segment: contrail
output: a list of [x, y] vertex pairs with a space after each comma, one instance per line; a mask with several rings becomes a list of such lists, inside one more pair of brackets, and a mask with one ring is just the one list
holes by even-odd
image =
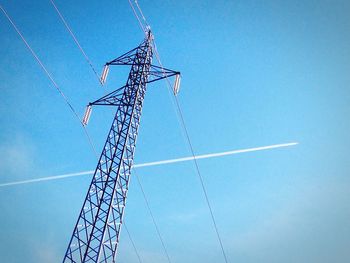
[[39, 178], [35, 179], [31, 179], [27, 180], [19, 181], [12, 182], [0, 184], [0, 187], [17, 185], [21, 184], [25, 184], [37, 182], [53, 180], [61, 179], [66, 178], [78, 176], [91, 174], [95, 171], [90, 170], [92, 171], [77, 172], [75, 173], [70, 173], [61, 175], [46, 177]]
[[[155, 166], [169, 164], [173, 163], [190, 161], [195, 159], [200, 160], [198, 159], [203, 159], [219, 157], [243, 153], [251, 152], [260, 151], [278, 148], [293, 146], [298, 144], [298, 142], [292, 142], [290, 143], [278, 144], [266, 146], [251, 148], [235, 150], [208, 154], [198, 155], [194, 157], [185, 157], [173, 159], [137, 164], [132, 167], [137, 168], [152, 166]], [[4, 183], [0, 184], [0, 187], [11, 186], [39, 182], [45, 181], [62, 179], [66, 178], [92, 174], [94, 173], [94, 169], [89, 171], [85, 171], [81, 172], [71, 173], [60, 175], [27, 180], [19, 181]]]
[[184, 157], [175, 159], [165, 160], [153, 162], [149, 162], [141, 164], [134, 165], [135, 168], [143, 167], [160, 165], [173, 163], [189, 161], [196, 159], [202, 159], [218, 157], [248, 152], [260, 151], [265, 150], [277, 148], [286, 147], [295, 145], [299, 144], [296, 141], [292, 143], [278, 144], [274, 145], [252, 148], [236, 150], [228, 151], [224, 152], [207, 154], [188, 157]]

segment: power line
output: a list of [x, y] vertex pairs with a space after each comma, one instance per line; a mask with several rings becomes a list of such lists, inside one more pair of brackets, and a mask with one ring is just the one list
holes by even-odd
[[54, 87], [59, 93], [66, 103], [75, 117], [82, 126], [84, 132], [88, 139], [90, 146], [95, 154], [96, 156], [96, 152], [91, 139], [85, 126], [82, 124], [81, 119], [75, 109], [54, 79], [43, 63], [24, 37], [14, 22], [3, 7], [0, 4], [0, 8], [4, 14], [24, 43], [33, 56], [40, 66], [51, 82]]
[[[192, 155], [193, 161], [195, 165], [196, 172], [200, 181], [201, 186], [205, 199], [206, 203], [208, 207], [217, 238], [224, 258], [225, 262], [228, 263], [228, 261], [222, 241], [217, 225], [207, 192], [204, 182], [203, 178], [200, 171], [197, 160], [191, 141], [186, 125], [183, 115], [181, 107], [178, 100], [176, 96], [171, 96], [174, 98], [175, 102], [176, 110], [178, 118], [179, 116], [181, 126], [184, 132], [185, 138], [189, 147], [190, 151]], [[156, 58], [163, 72], [164, 72], [164, 68], [160, 59], [160, 58], [156, 45], [155, 40], [153, 40], [154, 47]], [[169, 77], [165, 77], [167, 83], [169, 94], [171, 94], [171, 88], [172, 90], [171, 84], [168, 78]]]
[[135, 173], [135, 169], [133, 169], [133, 171], [134, 173], [140, 188], [145, 201], [147, 207], [150, 215], [152, 219], [154, 225], [158, 236], [162, 245], [163, 249], [169, 263], [171, 263], [171, 261], [165, 245], [165, 243], [163, 239], [158, 226], [155, 220], [155, 218], [150, 207], [149, 203], [142, 185], [140, 180], [136, 172]]
[[[198, 177], [200, 181], [207, 205], [210, 212], [211, 217], [213, 224], [222, 252], [225, 262], [228, 263], [227, 257], [224, 249], [221, 237], [219, 233], [216, 221], [213, 212], [208, 196], [207, 191], [205, 187], [204, 181], [199, 168], [191, 141], [186, 125], [180, 105], [176, 96], [174, 96], [177, 110], [178, 113], [180, 118], [180, 122], [182, 127], [185, 134], [186, 140], [190, 149], [193, 159]], [[153, 40], [154, 48], [156, 57], [161, 68], [163, 72], [168, 85], [169, 90], [171, 91], [171, 85], [169, 80], [165, 73], [164, 68], [161, 62], [159, 54], [156, 47], [155, 40]], [[148, 25], [147, 21], [143, 14], [142, 10], [138, 4], [137, 0], [135, 0], [136, 5], [146, 24]]]
[[142, 263], [142, 261], [137, 249], [134, 242], [128, 229], [125, 222], [124, 223], [124, 227], [131, 242], [134, 250], [137, 256], [139, 263]]
[[181, 109], [178, 102], [177, 97], [175, 100], [179, 111], [182, 123], [183, 128], [184, 128], [188, 143], [192, 154], [198, 176], [198, 179], [199, 177], [203, 192], [204, 193], [207, 205], [210, 211], [211, 216], [213, 223], [222, 252], [226, 263], [228, 263], [227, 257], [223, 246], [222, 240], [220, 236], [216, 222], [211, 205], [209, 201], [208, 195], [204, 183], [203, 178], [200, 171], [197, 160], [195, 157], [195, 155], [193, 147], [187, 130], [183, 116]]
[[[207, 191], [204, 182], [203, 178], [200, 171], [196, 157], [188, 131], [186, 125], [180, 105], [178, 100], [176, 96], [173, 96], [176, 104], [176, 108], [178, 112], [178, 116], [180, 117], [180, 122], [184, 132], [188, 145], [192, 155], [198, 177], [200, 181], [201, 186], [210, 214], [212, 221], [217, 237], [224, 259], [225, 262], [228, 263], [228, 261], [222, 241], [217, 225], [214, 215], [212, 207], [210, 203]], [[164, 71], [164, 69], [161, 62], [159, 54], [156, 48], [155, 47], [155, 51], [156, 57], [163, 71]], [[168, 85], [168, 89], [171, 94], [171, 85], [169, 80], [166, 76], [166, 80]]]
[[39, 64], [44, 72], [46, 74], [53, 85], [57, 90], [65, 101], [67, 105], [68, 105], [72, 112], [80, 122], [80, 118], [75, 110], [72, 105], [67, 98], [46, 68], [42, 62], [34, 51], [26, 40], [13, 21], [5, 10], [1, 5], [0, 7], [1, 9], [8, 20], [12, 25], [15, 30], [20, 37], [31, 53], [36, 60]]
[[77, 46], [83, 55], [86, 61], [94, 73], [98, 80], [102, 87], [102, 84], [98, 74], [93, 65], [91, 61], [80, 44], [78, 40], [70, 27], [60, 11], [59, 10], [57, 6], [53, 0], [50, 0], [54, 8], [58, 14], [63, 23], [74, 41]]
[[[203, 193], [204, 194], [206, 203], [210, 212], [210, 214], [213, 224], [221, 249], [225, 262], [228, 263], [228, 261], [219, 231], [217, 225], [212, 208], [204, 182], [203, 178], [200, 171], [196, 157], [187, 128], [179, 102], [176, 96], [174, 96], [177, 110], [181, 121], [181, 125], [185, 134], [186, 139], [193, 158], [197, 174], [200, 181], [201, 186]], [[157, 58], [159, 64], [163, 71], [164, 71], [157, 49], [155, 49], [156, 58]], [[169, 80], [166, 76], [166, 80], [168, 85], [169, 90], [171, 90], [171, 85]]]
[[139, 25], [141, 29], [144, 33], [146, 32], [144, 26], [141, 21], [131, 1], [132, 0], [128, 0], [129, 4], [131, 7], [133, 11], [134, 15], [138, 21], [139, 23]]
[[135, 3], [140, 13], [142, 18], [144, 21], [146, 25], [146, 26], [150, 26], [149, 25], [142, 11], [142, 10], [139, 5], [137, 0], [134, 0]]

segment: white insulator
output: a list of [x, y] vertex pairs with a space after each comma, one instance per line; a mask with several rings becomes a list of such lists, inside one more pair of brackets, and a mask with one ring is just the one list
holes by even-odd
[[109, 70], [109, 65], [106, 64], [103, 69], [101, 77], [100, 81], [101, 79], [101, 84], [103, 84], [107, 81], [106, 80]]
[[175, 78], [175, 82], [174, 85], [173, 90], [175, 97], [178, 93], [180, 88], [180, 83], [181, 79], [180, 74], [177, 74]]
[[92, 108], [89, 104], [86, 108], [86, 110], [82, 121], [83, 125], [87, 125], [89, 121], [92, 110]]

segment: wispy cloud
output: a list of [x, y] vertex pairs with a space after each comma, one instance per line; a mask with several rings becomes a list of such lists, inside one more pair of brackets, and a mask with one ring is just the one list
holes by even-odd
[[15, 178], [26, 173], [34, 168], [34, 156], [35, 152], [34, 147], [31, 143], [22, 136], [17, 135], [12, 138], [10, 144], [8, 140], [4, 141], [0, 146], [0, 166], [2, 170], [1, 173], [2, 180], [4, 180], [4, 177]]
[[193, 209], [189, 211], [176, 211], [176, 213], [171, 214], [168, 220], [172, 221], [176, 223], [185, 224], [191, 224], [195, 222], [203, 213], [202, 209], [193, 210]]
[[263, 217], [250, 225], [247, 229], [235, 234], [235, 236], [228, 234], [228, 246], [231, 251], [236, 251], [236, 255], [239, 260], [239, 255], [250, 262], [258, 261], [262, 258], [269, 259], [274, 262], [346, 262], [349, 257], [348, 249], [350, 228], [349, 227], [350, 206], [348, 200], [349, 192], [349, 180], [345, 180], [341, 183], [318, 178], [317, 180], [306, 183], [302, 178], [295, 182], [296, 186], [289, 194], [284, 193], [285, 197], [282, 202], [283, 205], [271, 212], [264, 213]]
[[57, 249], [54, 244], [53, 240], [50, 237], [50, 240], [46, 240], [46, 242], [40, 242], [40, 243], [36, 241], [31, 244], [32, 248], [33, 251], [36, 258], [37, 262], [57, 262], [59, 258], [60, 260], [62, 257], [61, 251], [57, 251]]

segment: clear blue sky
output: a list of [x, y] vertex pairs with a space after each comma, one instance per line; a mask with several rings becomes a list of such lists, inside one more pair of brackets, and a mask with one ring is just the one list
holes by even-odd
[[[179, 98], [195, 151], [199, 154], [295, 141], [301, 142], [295, 147], [203, 160], [199, 162], [229, 261], [237, 263], [294, 262], [350, 262], [350, 162], [349, 158], [350, 100], [350, 1], [200, 1], [138, 0], [153, 30], [164, 66], [181, 71], [183, 76]], [[65, 104], [4, 16], [0, 13], [0, 84], [1, 92], [0, 115], [0, 183], [95, 169], [96, 162], [81, 128]], [[68, 179], [0, 188], [0, 262], [27, 263], [61, 262], [90, 181], [90, 175]], [[164, 166], [144, 168], [138, 171], [173, 262], [224, 262], [192, 162]], [[124, 84], [126, 70], [112, 68], [107, 87], [101, 88], [48, 0], [34, 1], [6, 1], [2, 3], [76, 109], [82, 114], [86, 103]], [[88, 55], [100, 72], [104, 63], [137, 46], [143, 37], [127, 1], [69, 1], [57, 0], [57, 4]], [[188, 156], [188, 151], [164, 82], [148, 86], [136, 152], [136, 163]], [[166, 261], [136, 180], [131, 179], [125, 219], [144, 263], [158, 263]], [[109, 108], [95, 108], [88, 128], [100, 153], [114, 111]], [[118, 261], [127, 263], [138, 262], [125, 230], [122, 234]]]

